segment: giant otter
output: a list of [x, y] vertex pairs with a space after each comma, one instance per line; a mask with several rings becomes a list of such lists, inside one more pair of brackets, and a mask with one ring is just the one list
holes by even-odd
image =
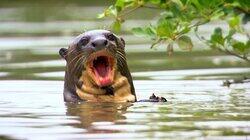
[[[66, 66], [64, 84], [64, 100], [67, 102], [88, 101], [89, 102], [133, 102], [137, 101], [134, 87], [131, 75], [127, 65], [126, 59], [125, 48], [125, 41], [113, 33], [109, 31], [105, 30], [91, 30], [93, 31], [88, 31], [76, 37], [73, 42], [69, 45], [68, 49], [64, 48], [60, 49], [59, 53], [67, 62]], [[150, 100], [142, 100], [145, 101], [166, 101], [166, 99], [161, 97], [151, 96]]]

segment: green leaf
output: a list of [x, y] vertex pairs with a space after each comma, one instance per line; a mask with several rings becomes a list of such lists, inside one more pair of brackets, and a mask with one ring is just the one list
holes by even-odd
[[250, 48], [250, 39], [249, 39], [246, 44], [246, 47], [249, 48]]
[[232, 36], [236, 33], [236, 30], [232, 29], [230, 29], [227, 36], [226, 35], [225, 40], [227, 40], [227, 42], [231, 42], [229, 41], [232, 40]]
[[195, 8], [199, 11], [203, 10], [202, 9], [202, 6], [198, 0], [192, 0], [191, 3], [192, 4], [193, 4]]
[[116, 17], [117, 16], [117, 12], [115, 7], [112, 5], [110, 6], [106, 9], [105, 8], [104, 12], [98, 15], [97, 18], [101, 18], [111, 16], [115, 16]]
[[140, 27], [135, 27], [137, 28], [132, 28], [133, 35], [134, 34], [137, 36], [141, 37], [145, 37], [147, 35], [144, 30], [144, 29]]
[[156, 32], [154, 28], [150, 26], [149, 27], [143, 28], [139, 27], [135, 28], [132, 28], [132, 32], [137, 36], [142, 37], [148, 37], [152, 39], [154, 39], [156, 36]]
[[250, 40], [249, 40], [245, 43], [238, 41], [234, 40], [232, 47], [233, 47], [234, 51], [236, 51], [242, 54], [248, 54], [250, 51]]
[[173, 18], [174, 14], [173, 15], [172, 11], [165, 11], [159, 14], [162, 15], [160, 16], [167, 18]]
[[243, 9], [245, 11], [246, 11], [250, 10], [250, 1], [248, 0], [237, 0], [238, 4], [239, 2], [239, 8], [240, 6], [242, 10]]
[[104, 18], [105, 17], [105, 13], [100, 13], [102, 14], [98, 14], [97, 17], [98, 18]]
[[165, 19], [161, 19], [158, 21], [158, 25], [156, 29], [157, 35], [160, 37], [166, 38], [170, 38], [174, 35], [176, 28], [176, 22], [172, 20]]
[[248, 54], [250, 53], [250, 38], [246, 43], [245, 48], [245, 52], [243, 53]]
[[189, 32], [190, 32], [191, 28], [186, 26], [182, 28], [184, 29], [181, 30], [181, 34], [185, 34]]
[[173, 2], [179, 6], [181, 8], [183, 8], [184, 7], [182, 2], [180, 1], [182, 0], [172, 0], [172, 2]]
[[246, 45], [245, 47], [245, 44], [241, 42], [235, 42], [232, 46], [234, 50], [239, 52], [240, 53], [244, 53], [247, 47]]
[[123, 0], [116, 0], [115, 6], [118, 12], [119, 11], [120, 12], [125, 6], [125, 1]]
[[160, 4], [161, 2], [161, 0], [149, 0], [150, 3], [155, 4]]
[[231, 29], [232, 28], [237, 28], [239, 26], [240, 22], [240, 17], [238, 16], [234, 16], [230, 18], [228, 22], [228, 23]]
[[132, 4], [136, 1], [132, 0], [116, 0], [115, 6], [118, 13], [119, 12], [123, 10], [127, 7], [132, 6], [131, 4]]
[[219, 10], [215, 12], [214, 12], [211, 18], [211, 20], [215, 20], [219, 19], [225, 15], [224, 11], [219, 11]]
[[119, 7], [123, 8], [125, 4], [125, 1], [123, 0], [116, 0], [115, 6], [118, 7]]
[[213, 31], [215, 32], [211, 35], [210, 42], [213, 44], [217, 44], [224, 45], [225, 39], [223, 37], [222, 33], [222, 29], [221, 28], [217, 28]]
[[113, 16], [117, 17], [117, 9], [113, 6], [115, 5], [113, 5], [109, 6], [104, 12], [104, 15], [107, 16]]
[[121, 25], [120, 21], [116, 20], [112, 25], [112, 29], [116, 32], [119, 32], [121, 29]]
[[203, 8], [214, 9], [218, 9], [220, 5], [225, 1], [223, 0], [198, 0], [203, 7]]
[[193, 44], [191, 38], [185, 35], [180, 36], [182, 37], [177, 38], [176, 43], [178, 44], [179, 48], [183, 50], [187, 50], [191, 51], [193, 47]]

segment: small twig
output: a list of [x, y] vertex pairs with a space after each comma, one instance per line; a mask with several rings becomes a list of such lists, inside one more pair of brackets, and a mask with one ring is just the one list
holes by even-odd
[[234, 79], [230, 81], [229, 80], [223, 81], [223, 86], [231, 87], [229, 86], [232, 84], [236, 84], [249, 83], [250, 81], [250, 79], [246, 77], [243, 77], [243, 79]]
[[143, 5], [142, 7], [152, 9], [163, 9], [163, 8], [152, 6], [147, 5]]
[[196, 23], [188, 27], [190, 28], [197, 27], [201, 25], [205, 24], [209, 22], [209, 20], [204, 20], [206, 21], [199, 21]]
[[[194, 31], [195, 35], [198, 39], [200, 41], [206, 45], [209, 46], [211, 45], [207, 42], [207, 40], [202, 37], [199, 36], [197, 31], [199, 30], [197, 29], [198, 30], [196, 30]], [[197, 27], [198, 28], [198, 25]]]
[[244, 9], [241, 7], [236, 7], [235, 9], [241, 12], [246, 14], [250, 14], [250, 10]]
[[[188, 28], [193, 29], [191, 28], [197, 27], [204, 24], [208, 22], [209, 21], [204, 21], [202, 22], [200, 21], [194, 24], [189, 26]], [[174, 37], [176, 38], [174, 39], [178, 38], [184, 34], [185, 33], [182, 29], [182, 31], [175, 33], [178, 35]], [[177, 27], [178, 25], [180, 23], [177, 23]], [[197, 34], [196, 31], [195, 34]], [[198, 36], [197, 38], [199, 39]]]
[[162, 40], [163, 39], [159, 38], [154, 42], [153, 42], [150, 48], [150, 49], [155, 48], [153, 47], [162, 41]]
[[139, 5], [133, 8], [128, 11], [122, 13], [117, 17], [121, 17], [127, 15], [132, 12], [136, 10], [137, 10], [137, 9], [142, 7], [142, 5]]
[[242, 56], [227, 49], [224, 49], [224, 50], [220, 48], [217, 48], [217, 50], [219, 50], [221, 52], [235, 56], [244, 60], [248, 62], [249, 63], [250, 63], [250, 59], [248, 59], [248, 57], [244, 55]]

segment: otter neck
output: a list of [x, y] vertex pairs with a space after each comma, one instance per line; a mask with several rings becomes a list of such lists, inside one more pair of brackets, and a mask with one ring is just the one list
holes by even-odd
[[124, 75], [123, 77], [119, 71], [116, 71], [116, 72], [113, 84], [110, 86], [112, 86], [114, 90], [114, 94], [112, 95], [106, 94], [106, 90], [103, 89], [95, 85], [88, 79], [88, 75], [86, 75], [86, 72], [83, 72], [82, 76], [79, 78], [84, 82], [82, 86], [82, 87], [76, 89], [76, 92], [79, 97], [83, 100], [91, 102], [134, 102], [136, 99], [135, 95], [132, 94], [130, 85], [127, 78]]

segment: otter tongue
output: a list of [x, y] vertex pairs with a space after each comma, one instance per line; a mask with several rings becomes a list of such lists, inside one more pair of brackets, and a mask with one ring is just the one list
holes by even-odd
[[108, 73], [107, 66], [106, 68], [105, 63], [99, 63], [96, 65], [96, 69], [99, 75], [99, 76], [103, 77], [107, 77], [106, 76]]
[[101, 87], [110, 85], [112, 81], [111, 81], [110, 77], [111, 67], [109, 65], [108, 57], [102, 56], [100, 56], [96, 58], [93, 62], [94, 71], [96, 79], [100, 85], [98, 86], [102, 86]]
[[106, 86], [110, 84], [111, 82], [111, 80], [108, 76], [109, 71], [109, 67], [107, 67], [106, 68], [105, 63], [99, 63], [96, 65], [96, 69], [98, 76], [99, 81], [101, 85], [102, 86]]

